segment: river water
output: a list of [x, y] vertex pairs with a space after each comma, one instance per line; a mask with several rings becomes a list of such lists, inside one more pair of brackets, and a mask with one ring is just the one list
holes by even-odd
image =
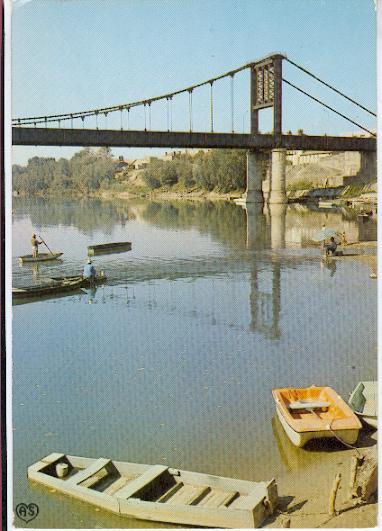
[[[114, 241], [132, 241], [132, 251], [94, 257], [95, 268], [104, 270], [109, 280], [104, 286], [62, 297], [13, 305], [13, 404], [14, 506], [21, 502], [39, 504], [39, 516], [27, 526], [44, 528], [169, 527], [165, 525], [118, 517], [27, 482], [27, 467], [52, 451], [90, 457], [110, 457], [120, 461], [156, 464], [255, 481], [283, 476], [296, 467], [307, 467], [322, 454], [313, 447], [298, 450], [289, 443], [274, 416], [271, 388], [288, 386], [331, 385], [345, 398], [359, 380], [376, 380], [377, 352], [376, 316], [377, 298], [376, 281], [369, 278], [369, 265], [347, 257], [325, 266], [318, 248], [309, 244], [311, 236], [324, 225], [345, 231], [348, 241], [374, 238], [375, 222], [360, 222], [355, 212], [342, 209], [309, 209], [300, 205], [276, 206], [264, 211], [253, 206], [248, 210], [229, 203], [188, 202], [13, 199], [13, 284], [19, 286], [38, 283], [48, 276], [69, 275], [83, 270], [88, 245]], [[30, 253], [29, 243], [32, 231], [42, 236], [51, 249], [63, 250], [62, 260], [36, 266], [18, 265], [17, 256]]]

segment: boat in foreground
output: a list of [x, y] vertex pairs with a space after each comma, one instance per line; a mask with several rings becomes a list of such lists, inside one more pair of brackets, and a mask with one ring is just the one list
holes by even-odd
[[378, 405], [378, 390], [376, 381], [364, 381], [358, 383], [352, 392], [349, 399], [349, 405], [359, 418], [372, 427], [377, 429]]
[[87, 247], [88, 251], [88, 255], [108, 254], [115, 253], [120, 253], [130, 251], [132, 248], [132, 242], [111, 242], [109, 243], [93, 245]]
[[57, 259], [63, 255], [63, 252], [54, 251], [51, 253], [38, 253], [37, 257], [33, 257], [32, 255], [24, 255], [19, 257], [19, 261], [23, 263], [32, 263], [36, 262], [53, 260]]
[[28, 468], [28, 478], [61, 492], [123, 516], [128, 516], [148, 520], [209, 527], [234, 528], [248, 528], [259, 527], [266, 518], [273, 513], [278, 501], [277, 486], [275, 480], [264, 482], [254, 482], [227, 478], [173, 469], [163, 465], [150, 465], [121, 462], [102, 458], [96, 459], [72, 456], [53, 452]]
[[292, 443], [299, 447], [303, 447], [311, 439], [334, 437], [347, 444], [354, 444], [358, 437], [359, 431], [362, 426], [356, 415], [340, 396], [331, 387], [319, 387], [313, 386], [308, 388], [285, 388], [272, 390], [273, 397], [276, 403], [276, 411], [282, 425]]
[[13, 299], [20, 299], [25, 298], [38, 297], [80, 289], [82, 285], [82, 277], [79, 277], [73, 280], [65, 280], [58, 282], [54, 282], [47, 284], [42, 284], [29, 286], [19, 287], [12, 287], [12, 295]]

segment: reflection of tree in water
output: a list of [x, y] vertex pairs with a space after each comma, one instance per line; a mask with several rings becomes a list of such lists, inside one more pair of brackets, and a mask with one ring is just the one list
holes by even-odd
[[174, 229], [189, 229], [193, 227], [201, 233], [210, 235], [237, 248], [245, 248], [246, 234], [246, 218], [245, 211], [235, 205], [224, 202], [207, 202], [195, 203], [178, 201], [148, 202], [140, 200], [127, 201], [123, 200], [76, 199], [72, 198], [65, 199], [33, 197], [34, 198], [14, 198], [13, 204], [18, 216], [30, 216], [33, 227], [37, 227], [49, 225], [54, 226], [62, 225], [75, 227], [85, 234], [90, 235], [96, 230], [101, 230], [109, 235], [117, 223], [124, 227], [129, 220], [135, 219], [136, 211], [141, 212], [142, 217], [148, 222], [161, 228]]
[[237, 248], [245, 249], [246, 239], [246, 218], [245, 211], [233, 204], [218, 202], [215, 203], [204, 201], [200, 203], [180, 202], [166, 202], [150, 202], [143, 213], [144, 219], [157, 226], [162, 228], [173, 229], [188, 229], [192, 226], [202, 234], [208, 234], [223, 242], [228, 243]]
[[127, 220], [133, 217], [129, 212], [128, 204], [122, 201], [103, 201], [95, 199], [72, 199], [74, 198], [60, 200], [55, 198], [32, 198], [28, 199], [20, 198], [15, 198], [13, 205], [20, 215], [30, 216], [32, 224], [36, 227], [50, 225], [55, 226], [59, 225], [75, 227], [86, 234], [91, 234], [95, 230], [102, 230], [109, 235], [117, 223], [124, 227]]

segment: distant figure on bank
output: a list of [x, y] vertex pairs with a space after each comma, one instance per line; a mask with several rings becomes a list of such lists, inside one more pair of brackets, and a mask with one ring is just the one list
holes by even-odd
[[33, 234], [31, 240], [32, 252], [32, 256], [33, 258], [37, 258], [38, 252], [38, 245], [40, 245], [44, 242], [38, 240], [35, 234]]
[[326, 254], [328, 256], [330, 252], [331, 252], [333, 256], [337, 248], [337, 244], [333, 236], [330, 239], [330, 243], [326, 245], [325, 244]]
[[90, 258], [88, 258], [87, 262], [84, 267], [83, 274], [83, 278], [91, 280], [94, 280], [96, 276], [96, 270]]

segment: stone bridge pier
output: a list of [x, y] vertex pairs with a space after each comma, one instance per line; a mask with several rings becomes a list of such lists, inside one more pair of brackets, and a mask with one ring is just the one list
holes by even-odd
[[287, 203], [286, 186], [286, 149], [282, 148], [276, 148], [271, 151], [270, 158], [266, 172], [266, 177], [263, 183], [264, 165], [263, 166], [264, 154], [258, 151], [250, 150], [247, 153], [247, 188], [241, 199], [244, 203], [263, 203], [269, 201], [270, 204], [282, 204]]

